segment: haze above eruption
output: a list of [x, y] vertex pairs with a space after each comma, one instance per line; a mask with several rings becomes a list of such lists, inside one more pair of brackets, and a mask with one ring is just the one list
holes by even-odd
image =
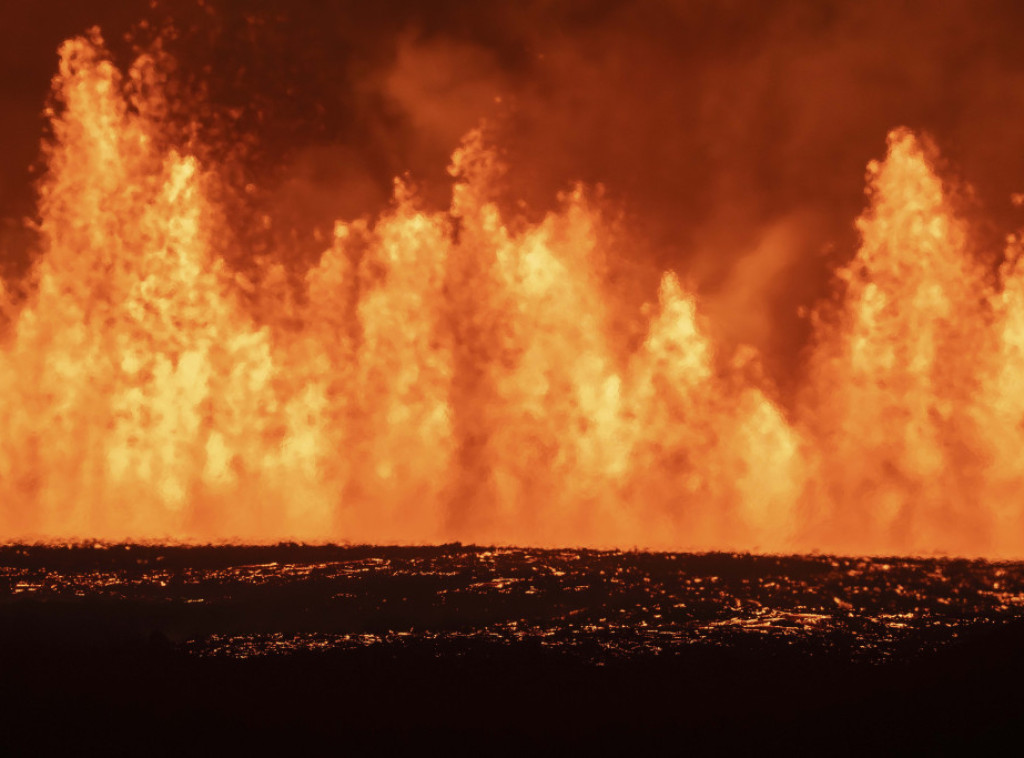
[[[969, 26], [957, 5], [917, 19], [937, 34], [896, 49], [905, 10], [883, 23], [880, 7], [787, 3], [767, 11], [608, 4], [597, 18], [534, 7], [521, 18], [560, 18], [535, 29], [503, 10], [467, 12], [462, 27], [364, 19], [394, 33], [375, 58], [353, 42], [337, 58], [316, 47], [313, 54], [346, 75], [306, 78], [309, 53], [275, 74], [265, 42], [285, 39], [306, 10], [282, 19], [250, 12], [218, 63], [203, 35], [224, 35], [231, 8], [185, 8], [172, 35], [161, 25], [121, 73], [96, 35], [62, 45], [30, 271], [7, 237], [0, 419], [0, 531], [3, 537], [402, 541], [464, 540], [709, 549], [959, 552], [1018, 556], [1024, 551], [1021, 440], [1024, 321], [1014, 239], [1006, 252], [996, 228], [1013, 228], [1014, 154], [997, 166], [992, 134], [1005, 139], [1020, 96], [991, 82], [1010, 83], [1008, 9], [992, 4]], [[954, 181], [921, 131], [896, 129], [868, 171], [868, 208], [856, 183], [889, 126], [927, 127], [970, 183]], [[235, 63], [247, 56], [268, 76], [261, 86]], [[408, 174], [385, 203], [380, 176]], [[454, 184], [439, 179], [440, 154], [458, 146], [448, 166]], [[348, 110], [329, 104], [341, 90]]]

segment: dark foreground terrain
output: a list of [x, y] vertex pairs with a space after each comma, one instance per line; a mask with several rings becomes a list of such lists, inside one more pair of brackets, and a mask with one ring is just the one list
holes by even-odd
[[636, 748], [668, 736], [678, 752], [785, 749], [791, 753], [958, 752], [1018, 740], [1024, 702], [1024, 564], [936, 559], [868, 559], [528, 550], [469, 547], [193, 547], [79, 545], [0, 547], [0, 754], [81, 753], [85, 745], [136, 754], [285, 753], [314, 745], [332, 746], [331, 753], [363, 752], [428, 738], [447, 740], [449, 752], [512, 750], [530, 741], [565, 748]]

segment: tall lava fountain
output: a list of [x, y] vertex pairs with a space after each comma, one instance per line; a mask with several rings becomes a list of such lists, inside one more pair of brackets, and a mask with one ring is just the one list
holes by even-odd
[[452, 539], [514, 543], [721, 549], [949, 552], [1024, 555], [1024, 424], [1024, 286], [1014, 237], [998, 271], [979, 262], [969, 245], [969, 231], [935, 170], [934, 148], [907, 130], [891, 132], [887, 157], [868, 166], [869, 206], [857, 223], [862, 247], [835, 278], [836, 297], [814, 312], [814, 336], [795, 401], [782, 405], [753, 350], [717, 347], [685, 271], [665, 272], [649, 307], [630, 313], [608, 272], [629, 255], [630, 238], [591, 188], [576, 186], [539, 222], [509, 217], [497, 200], [504, 162], [479, 130], [468, 134], [452, 156], [450, 208], [430, 211], [407, 182], [396, 182], [391, 208], [373, 220], [339, 221], [317, 264], [299, 271], [283, 256], [261, 262], [257, 276], [235, 269], [216, 164], [162, 138], [167, 109], [153, 59], [143, 56], [124, 75], [108, 60], [98, 34], [63, 45], [39, 208], [42, 249], [27, 279], [5, 282], [0, 293], [0, 539], [330, 540], [423, 542]]

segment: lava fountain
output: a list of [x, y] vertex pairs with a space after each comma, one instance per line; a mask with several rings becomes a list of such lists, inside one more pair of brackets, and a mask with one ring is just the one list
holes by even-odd
[[[218, 191], [218, 166], [163, 136], [167, 109], [153, 59], [143, 56], [124, 74], [110, 62], [97, 32], [62, 46], [38, 208], [41, 249], [28, 276], [0, 288], [0, 540], [71, 539], [424, 542], [452, 539], [540, 545], [646, 546], [651, 548], [934, 552], [1024, 556], [1024, 460], [1024, 281], [1014, 237], [998, 271], [983, 265], [969, 244], [970, 232], [935, 169], [934, 147], [905, 129], [890, 133], [887, 157], [868, 166], [869, 206], [858, 221], [861, 249], [836, 275], [834, 299], [818, 307], [797, 400], [783, 407], [750, 348], [729, 354], [715, 343], [685, 272], [664, 272], [655, 300], [640, 313], [626, 314], [607, 270], [631, 252], [592, 189], [577, 185], [539, 222], [504, 216], [497, 198], [503, 159], [477, 129], [453, 153], [451, 207], [429, 211], [406, 182], [397, 181], [390, 209], [373, 219], [338, 221], [319, 262], [298, 272], [285, 255], [261, 261], [257, 277], [231, 266], [233, 238]], [[638, 340], [622, 337], [636, 319], [643, 321]]]

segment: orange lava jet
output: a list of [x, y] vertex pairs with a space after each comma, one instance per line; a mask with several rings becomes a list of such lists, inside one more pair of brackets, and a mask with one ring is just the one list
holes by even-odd
[[863, 247], [838, 276], [842, 299], [817, 311], [815, 336], [799, 398], [789, 410], [779, 407], [750, 350], [723, 356], [710, 339], [693, 294], [674, 272], [665, 272], [638, 345], [621, 338], [621, 313], [608, 291], [607, 262], [628, 254], [585, 188], [563, 197], [560, 209], [535, 224], [503, 218], [493, 192], [503, 166], [477, 131], [452, 156], [453, 196], [448, 212], [426, 211], [400, 182], [391, 209], [372, 222], [340, 223], [319, 262], [298, 278], [282, 263], [267, 264], [257, 287], [225, 262], [230, 236], [216, 198], [216, 168], [168, 147], [160, 136], [161, 96], [151, 61], [142, 57], [123, 78], [94, 36], [64, 44], [39, 209], [43, 247], [28, 280], [0, 287], [0, 538], [423, 542], [445, 540], [695, 549], [809, 550], [1024, 555], [1024, 460], [1024, 284], [1015, 240], [997, 277], [972, 259], [965, 222], [955, 212], [922, 142], [904, 129], [891, 133], [886, 160], [869, 165], [870, 206], [858, 223]]

